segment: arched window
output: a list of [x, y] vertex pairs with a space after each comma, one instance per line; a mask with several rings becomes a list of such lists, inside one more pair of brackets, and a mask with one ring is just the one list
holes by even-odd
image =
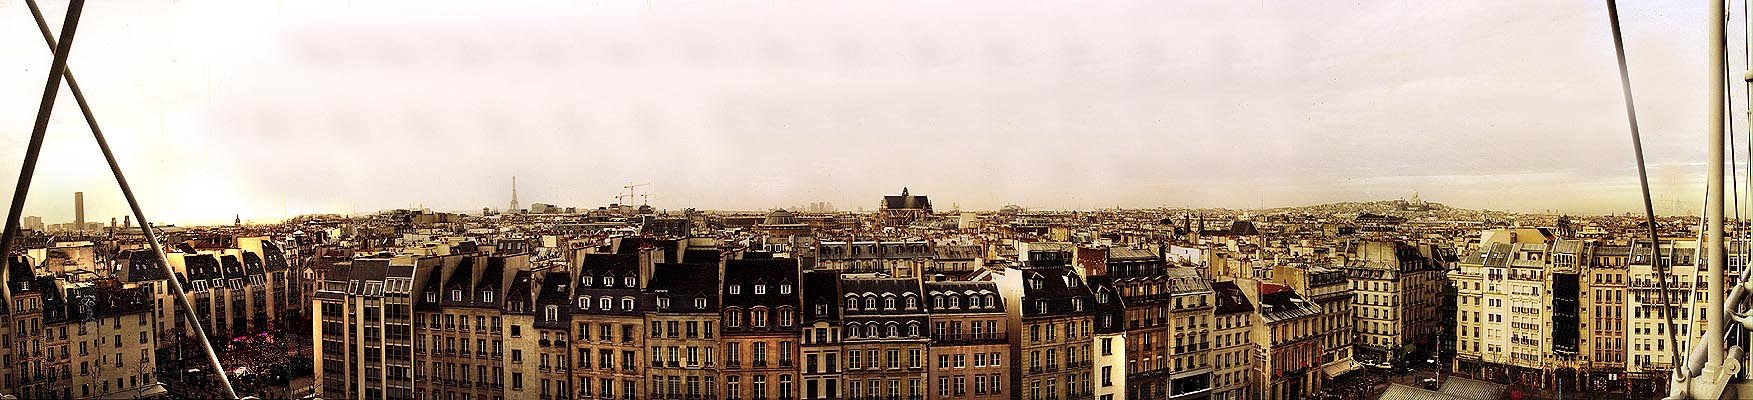
[[752, 311], [751, 320], [751, 326], [758, 328], [763, 328], [767, 326], [768, 311], [764, 309], [756, 309]]
[[934, 304], [934, 308], [940, 308], [938, 309], [944, 308], [944, 301], [943, 296], [933, 295]]
[[948, 307], [953, 309], [959, 307], [959, 302], [958, 297], [952, 296], [948, 298]]
[[989, 308], [995, 306], [994, 299], [993, 295], [986, 293], [984, 302], [985, 306]]
[[875, 296], [866, 296], [864, 300], [864, 309], [868, 310], [872, 310], [876, 309]]
[[918, 308], [918, 301], [916, 297], [909, 294], [906, 298], [906, 309], [913, 310]]
[[892, 322], [887, 325], [887, 333], [886, 337], [895, 337], [899, 336], [898, 328], [898, 324]]
[[861, 334], [861, 329], [859, 324], [855, 323], [850, 323], [847, 325], [848, 337], [851, 338], [858, 338]]
[[896, 307], [895, 297], [891, 296], [884, 296], [884, 310], [894, 310]]
[[866, 333], [867, 337], [881, 337], [881, 333], [876, 323], [874, 322], [868, 322], [866, 328]]
[[908, 335], [911, 336], [916, 337], [920, 335], [919, 330], [919, 325], [915, 322], [908, 322]]
[[846, 298], [846, 309], [849, 311], [854, 311], [858, 310], [858, 298]]

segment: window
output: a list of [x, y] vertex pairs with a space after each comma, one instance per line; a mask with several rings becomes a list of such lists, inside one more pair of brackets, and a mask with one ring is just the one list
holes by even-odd
[[759, 328], [763, 328], [767, 326], [768, 314], [766, 309], [754, 309], [751, 314], [751, 322], [754, 327]]
[[846, 301], [846, 307], [845, 305], [847, 311], [858, 311], [858, 299], [854, 298], [847, 298]]
[[792, 294], [792, 285], [788, 284], [781, 284], [780, 287], [780, 294]]
[[735, 295], [740, 294], [740, 285], [736, 284], [732, 284], [728, 289], [729, 294]]
[[462, 301], [462, 291], [460, 290], [452, 290], [452, 301]]
[[558, 307], [553, 305], [548, 305], [545, 310], [545, 317], [546, 321], [558, 321]]
[[766, 286], [763, 284], [755, 284], [754, 287], [754, 294], [761, 295], [766, 294]]
[[694, 307], [697, 309], [703, 309], [707, 308], [707, 299], [703, 297], [697, 297], [694, 301]]
[[666, 297], [657, 297], [657, 308], [662, 309], [667, 309], [669, 306], [669, 299]]
[[490, 291], [484, 291], [482, 294], [482, 301], [489, 303], [494, 302], [494, 292]]

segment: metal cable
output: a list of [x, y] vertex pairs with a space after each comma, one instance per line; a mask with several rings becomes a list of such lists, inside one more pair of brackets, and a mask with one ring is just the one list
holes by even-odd
[[[1671, 304], [1668, 282], [1669, 275], [1667, 269], [1660, 260], [1660, 243], [1647, 174], [1647, 170], [1635, 108], [1618, 15], [1616, 0], [1606, 0], [1612, 36], [1631, 136], [1646, 217], [1646, 224], [1651, 241], [1651, 264], [1658, 275], [1658, 282], [1663, 303]], [[1690, 378], [1687, 374], [1679, 373], [1681, 358], [1673, 329], [1667, 329], [1673, 363], [1676, 367], [1675, 380], [1682, 382]], [[1667, 322], [1672, 327], [1673, 312], [1664, 312]]]
[[[166, 260], [166, 256], [157, 237], [131, 189], [87, 101], [70, 68], [62, 65], [61, 69], [68, 86], [96, 142], [120, 188], [156, 258], [159, 267], [164, 269], [169, 277], [168, 281], [179, 304], [183, 307], [190, 324], [215, 371], [225, 394], [232, 399], [238, 398], [223, 367], [209, 341], [191, 302]], [[44, 19], [36, 0], [25, 1], [47, 45], [59, 54], [60, 50]]]

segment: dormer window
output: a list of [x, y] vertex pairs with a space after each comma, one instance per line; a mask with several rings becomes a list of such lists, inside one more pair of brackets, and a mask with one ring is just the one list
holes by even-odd
[[630, 297], [624, 297], [622, 300], [622, 306], [624, 311], [630, 311], [634, 309], [635, 305], [635, 300]]
[[1074, 311], [1083, 311], [1083, 302], [1081, 298], [1073, 298], [1072, 301], [1074, 307]]
[[1104, 304], [1108, 302], [1108, 297], [1107, 293], [1103, 292], [1105, 293], [1098, 293], [1097, 296], [1098, 303], [1102, 303]]
[[792, 285], [788, 284], [781, 284], [780, 287], [780, 294], [792, 294]]
[[613, 306], [612, 298], [606, 296], [598, 300], [598, 308], [605, 311], [611, 310]]
[[437, 293], [432, 291], [426, 291], [425, 294], [425, 298], [427, 302], [437, 302], [438, 298]]
[[624, 286], [631, 288], [636, 286], [636, 279], [638, 278], [632, 277], [625, 277], [623, 280]]
[[614, 281], [612, 278], [608, 277], [604, 277], [602, 281], [602, 286], [605, 287], [613, 287], [614, 285]]
[[581, 286], [588, 287], [594, 284], [594, 277], [590, 276], [584, 276], [581, 280]]
[[767, 310], [761, 309], [757, 309], [752, 311], [750, 320], [753, 326], [757, 328], [763, 328], [767, 326], [768, 316]]
[[735, 295], [740, 294], [740, 285], [736, 284], [731, 284], [728, 289], [729, 294]]
[[462, 295], [462, 290], [452, 290], [452, 301], [459, 301], [459, 302], [463, 300]]
[[703, 297], [698, 297], [694, 299], [694, 307], [697, 309], [703, 309], [707, 308], [707, 299]]
[[894, 310], [896, 307], [895, 299], [891, 296], [892, 297], [884, 297], [884, 310]]
[[1042, 283], [1041, 279], [1031, 279], [1029, 284], [1031, 289], [1035, 289], [1038, 290], [1042, 288]]
[[948, 308], [954, 309], [955, 308], [959, 308], [959, 298], [951, 295], [948, 299]]
[[845, 306], [848, 311], [858, 311], [858, 299], [854, 298], [847, 298], [846, 301], [846, 306]]
[[913, 310], [918, 308], [918, 302], [916, 297], [910, 295], [906, 297], [906, 309]]
[[577, 307], [581, 309], [587, 309], [590, 304], [590, 298], [587, 296], [580, 296], [577, 300]]
[[817, 304], [815, 307], [815, 313], [819, 315], [823, 315], [827, 314], [827, 304]]
[[754, 294], [761, 295], [766, 294], [766, 286], [763, 284], [755, 284], [754, 287]]
[[494, 292], [490, 291], [483, 291], [482, 294], [482, 301], [486, 303], [490, 303], [494, 302]]
[[1047, 304], [1046, 300], [1037, 300], [1036, 305], [1037, 305], [1038, 313], [1044, 314], [1047, 313]]
[[550, 305], [545, 308], [544, 315], [546, 321], [554, 321], [558, 320], [558, 306]]
[[666, 297], [657, 297], [657, 305], [658, 309], [667, 309], [669, 306], [669, 299]]

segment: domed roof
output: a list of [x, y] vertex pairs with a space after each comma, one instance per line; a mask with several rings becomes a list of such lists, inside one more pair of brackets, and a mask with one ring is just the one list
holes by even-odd
[[793, 224], [799, 223], [797, 219], [791, 212], [781, 209], [770, 212], [762, 223], [768, 225]]

